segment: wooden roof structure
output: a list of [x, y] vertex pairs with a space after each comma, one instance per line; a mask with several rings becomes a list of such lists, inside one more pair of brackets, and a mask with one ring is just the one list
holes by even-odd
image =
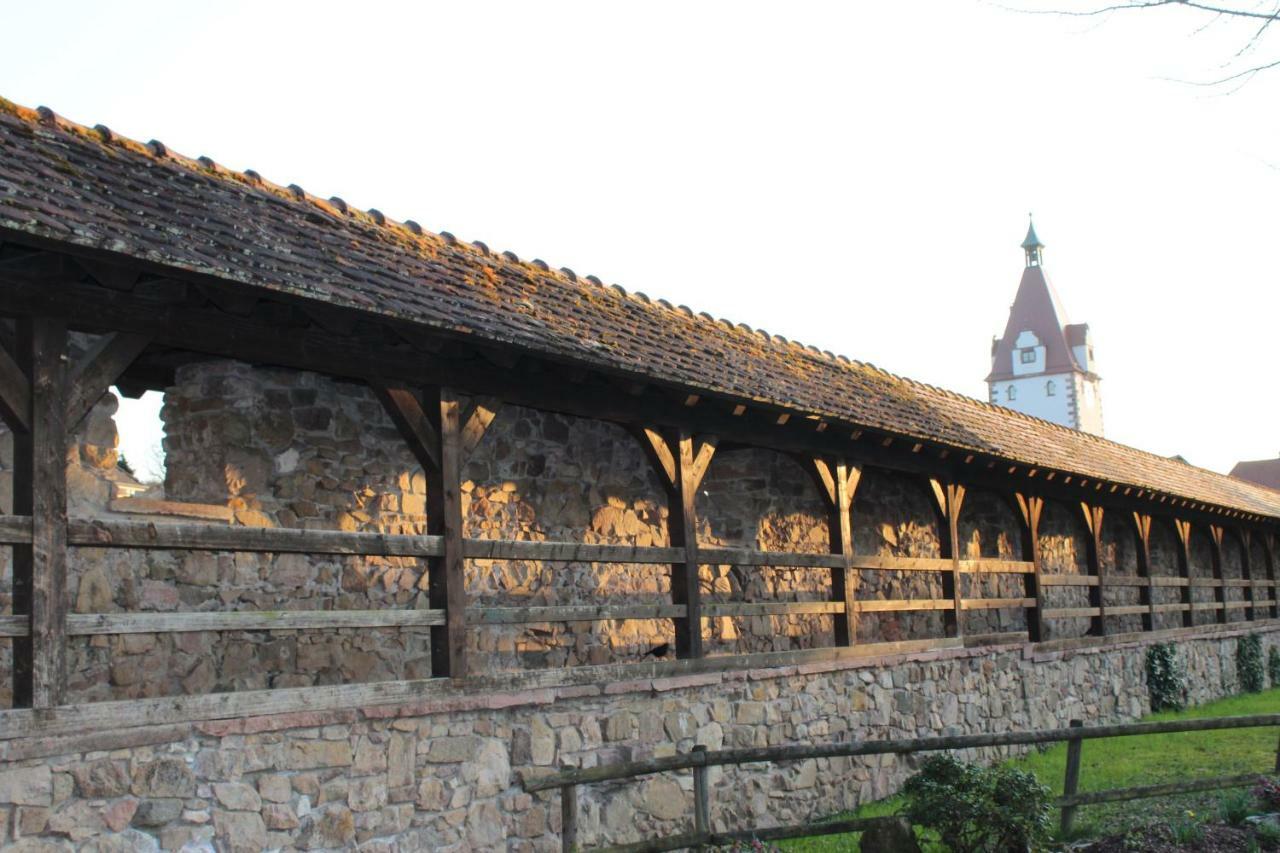
[[[141, 295], [148, 281], [200, 282], [231, 328], [265, 297], [284, 297], [326, 327], [357, 341], [361, 317], [384, 323], [417, 346], [422, 335], [471, 344], [498, 373], [522, 354], [606, 377], [637, 394], [650, 387], [716, 404], [715, 412], [766, 411], [772, 424], [794, 419], [848, 440], [905, 446], [1011, 465], [1011, 471], [1058, 478], [1259, 519], [1280, 519], [1280, 496], [1268, 489], [1008, 410], [753, 329], [533, 261], [387, 219], [382, 213], [310, 196], [298, 186], [279, 187], [251, 171], [233, 172], [204, 157], [188, 160], [155, 141], [144, 144], [119, 137], [102, 125], [91, 129], [65, 120], [46, 109], [32, 110], [0, 101], [0, 238], [8, 248], [10, 272], [18, 273], [22, 248], [53, 249], [84, 260], [94, 284]], [[77, 292], [86, 313], [106, 311], [128, 328], [131, 319], [104, 299]], [[295, 343], [320, 357], [326, 345], [301, 330]], [[241, 332], [245, 359], [261, 358], [248, 333]], [[10, 289], [9, 299], [33, 297]], [[54, 298], [47, 285], [38, 298]]]

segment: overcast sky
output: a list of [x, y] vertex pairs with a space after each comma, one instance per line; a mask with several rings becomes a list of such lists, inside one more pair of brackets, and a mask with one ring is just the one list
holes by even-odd
[[[1280, 68], [1229, 95], [1180, 81], [1214, 79], [1245, 37], [1224, 23], [1197, 33], [1198, 20], [1179, 10], [1119, 14], [1103, 20], [1028, 14], [977, 1], [850, 3], [378, 3], [73, 3], [44, 0], [7, 7], [0, 94], [25, 105], [47, 105], [66, 117], [241, 169], [472, 239], [809, 343], [985, 400], [991, 336], [1002, 331], [1023, 264], [1020, 244], [1030, 210], [1046, 246], [1045, 265], [1073, 320], [1093, 327], [1109, 438], [1219, 470], [1280, 451], [1276, 375], [1280, 269], [1276, 248], [1280, 209]], [[131, 458], [147, 455], [140, 417], [121, 427]]]

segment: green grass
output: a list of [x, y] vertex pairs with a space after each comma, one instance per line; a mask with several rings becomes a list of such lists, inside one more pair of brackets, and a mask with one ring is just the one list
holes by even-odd
[[[1090, 791], [1154, 784], [1192, 778], [1269, 771], [1274, 767], [1278, 738], [1274, 727], [1203, 732], [1164, 734], [1085, 741], [1082, 748], [1080, 791]], [[1118, 833], [1141, 823], [1166, 822], [1193, 812], [1197, 817], [1218, 820], [1219, 803], [1229, 792], [1203, 793], [1082, 807], [1077, 815], [1074, 837]], [[1153, 720], [1280, 713], [1280, 688], [1260, 693], [1231, 697], [1184, 711], [1154, 714], [1144, 719]], [[1011, 762], [1014, 766], [1034, 772], [1057, 796], [1061, 795], [1066, 757], [1066, 744], [1060, 744]], [[778, 844], [783, 850], [807, 853], [856, 853], [859, 849], [856, 834], [795, 839]], [[893, 814], [902, 803], [896, 797], [865, 805], [852, 814], [841, 817]]]

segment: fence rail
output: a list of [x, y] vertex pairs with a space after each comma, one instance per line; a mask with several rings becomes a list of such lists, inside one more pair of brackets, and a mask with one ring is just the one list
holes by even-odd
[[956, 750], [1000, 746], [1022, 746], [1066, 742], [1068, 746], [1063, 795], [1053, 804], [1061, 810], [1061, 829], [1068, 833], [1079, 806], [1244, 786], [1270, 770], [1280, 773], [1280, 748], [1278, 744], [1274, 767], [1257, 773], [1184, 780], [1164, 784], [1079, 793], [1082, 744], [1088, 740], [1147, 735], [1280, 726], [1280, 713], [1095, 726], [1086, 727], [1076, 719], [1066, 728], [1032, 731], [719, 750], [711, 751], [699, 746], [689, 753], [587, 768], [566, 769], [546, 776], [522, 778], [521, 783], [527, 794], [559, 789], [562, 809], [562, 850], [579, 851], [577, 789], [581, 785], [632, 779], [657, 773], [694, 770], [695, 831], [635, 843], [594, 849], [614, 853], [648, 853], [755, 838], [770, 840], [865, 830], [887, 818], [856, 818], [820, 824], [713, 832], [709, 824], [710, 793], [706, 770], [710, 767], [838, 757], [851, 757]]

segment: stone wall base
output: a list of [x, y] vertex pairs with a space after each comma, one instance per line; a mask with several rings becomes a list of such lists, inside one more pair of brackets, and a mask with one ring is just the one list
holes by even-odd
[[[1098, 723], [1134, 720], [1149, 710], [1144, 667], [1146, 639], [1118, 645], [1066, 651], [1020, 646], [952, 650], [881, 659], [465, 697], [466, 701], [434, 700], [366, 708], [166, 725], [53, 738], [34, 735], [7, 741], [0, 771], [0, 823], [15, 850], [203, 850], [316, 849], [559, 850], [559, 793], [524, 794], [519, 777], [690, 750], [696, 743], [717, 748], [1022, 730], [1063, 726], [1073, 718]], [[712, 824], [716, 830], [802, 822], [891, 794], [912, 770], [916, 759], [880, 756], [864, 759], [831, 759], [712, 769]], [[624, 842], [689, 828], [693, 782], [687, 771], [580, 788], [580, 839], [587, 845]], [[1242, 628], [1178, 640], [1196, 704], [1238, 691], [1234, 653]], [[1010, 749], [983, 749], [968, 757], [986, 761], [1012, 754]], [[1280, 627], [1260, 628], [1266, 647], [1280, 643]]]

